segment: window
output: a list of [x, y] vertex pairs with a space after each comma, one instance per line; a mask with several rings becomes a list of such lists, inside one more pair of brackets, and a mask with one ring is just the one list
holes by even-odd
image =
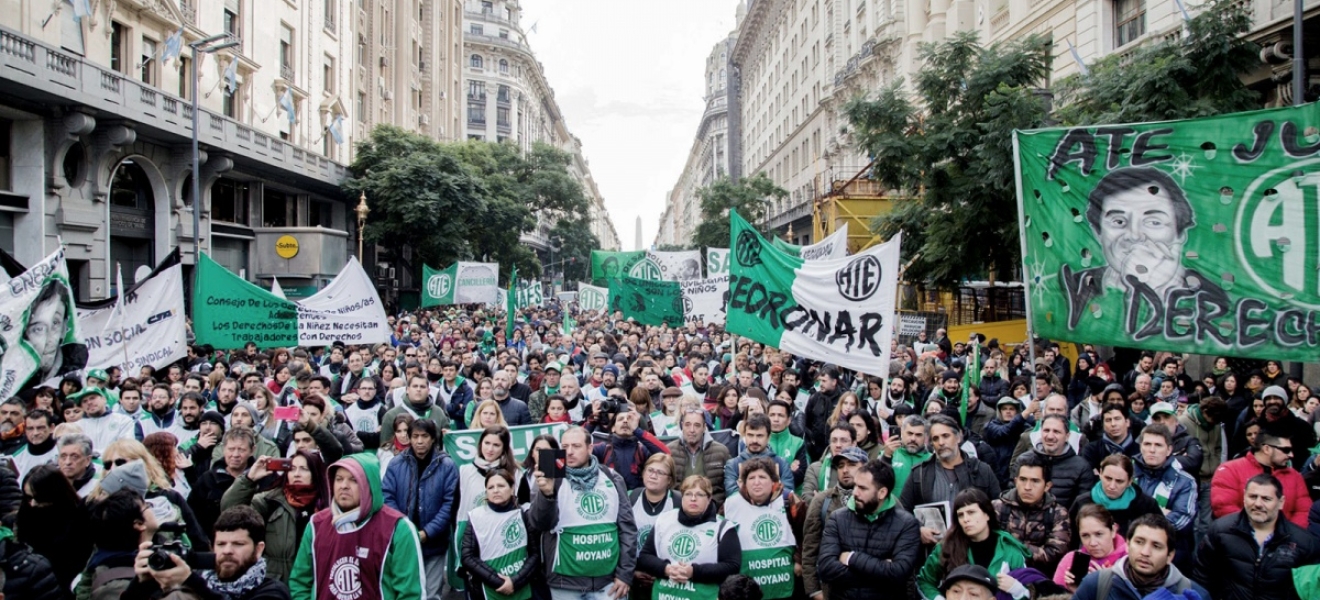
[[12, 191], [11, 167], [11, 137], [12, 121], [5, 119], [0, 119], [0, 190]]
[[264, 193], [262, 215], [262, 222], [264, 227], [290, 227], [297, 226], [297, 200], [296, 196], [267, 188]]
[[481, 10], [482, 14], [487, 15], [494, 15], [493, 2], [489, 1], [483, 1], [481, 4]]
[[324, 0], [324, 28], [333, 32], [336, 28], [336, 0]]
[[470, 27], [470, 33], [476, 35], [484, 35], [484, 27], [479, 24], [472, 24]]
[[500, 73], [505, 74], [509, 74], [509, 62], [505, 59], [501, 59], [499, 62], [499, 69]]
[[281, 25], [281, 35], [280, 40], [279, 55], [281, 71], [281, 77], [289, 81], [293, 81], [294, 65], [294, 32], [292, 28], [286, 25]]
[[506, 6], [503, 12], [505, 21], [512, 21], [512, 13], [511, 8]]
[[125, 48], [127, 29], [121, 24], [117, 22], [112, 22], [110, 40], [111, 48], [110, 67], [112, 71], [123, 73], [127, 73], [127, 67], [125, 58], [127, 54]]
[[505, 29], [501, 29], [500, 28], [498, 37], [502, 39], [509, 39], [509, 31]]
[[366, 66], [367, 49], [367, 45], [365, 36], [359, 36], [357, 51], [357, 61], [359, 66]]
[[470, 58], [470, 67], [479, 69], [483, 67], [483, 60], [481, 56], [476, 54], [472, 54]]
[[486, 123], [485, 108], [485, 104], [476, 104], [470, 103], [468, 106], [468, 122], [471, 124], [483, 125]]
[[323, 227], [333, 229], [333, 212], [332, 203], [325, 201], [311, 201], [310, 207], [308, 227]]
[[335, 81], [335, 62], [333, 58], [327, 55], [323, 59], [323, 84], [325, 92], [333, 94], [336, 88]]
[[500, 102], [510, 102], [511, 92], [509, 86], [503, 85], [499, 85], [497, 93], [497, 100]]
[[212, 187], [212, 219], [215, 221], [235, 224], [249, 226], [248, 213], [248, 202], [250, 195], [250, 188], [248, 183], [222, 177]]
[[497, 125], [501, 127], [510, 127], [510, 109], [505, 107], [499, 107], [497, 110]]
[[356, 111], [359, 123], [366, 123], [367, 118], [366, 103], [366, 92], [358, 92]]
[[180, 56], [177, 61], [178, 67], [178, 97], [185, 99], [190, 98], [190, 93], [192, 82], [191, 60], [188, 57]]
[[1115, 0], [1115, 47], [1121, 47], [1133, 41], [1145, 33], [1146, 25], [1144, 0]]
[[485, 92], [485, 87], [484, 83], [477, 81], [469, 81], [469, 88], [468, 97], [472, 99], [479, 99], [484, 100], [486, 95]]
[[221, 86], [222, 96], [222, 111], [225, 116], [235, 120], [239, 119], [238, 112], [239, 103], [238, 100], [241, 96], [241, 89], [243, 84], [239, 83], [237, 89], [230, 93], [227, 86]]
[[140, 65], [140, 80], [147, 85], [155, 85], [156, 81], [154, 74], [157, 61], [157, 53], [158, 43], [150, 38], [144, 37], [142, 39]]
[[224, 10], [222, 23], [224, 32], [234, 39], [241, 39], [241, 0], [224, 0]]

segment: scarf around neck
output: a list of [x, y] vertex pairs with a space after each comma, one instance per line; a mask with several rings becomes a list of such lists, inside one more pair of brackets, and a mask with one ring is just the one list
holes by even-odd
[[599, 473], [599, 460], [593, 455], [590, 455], [590, 462], [582, 467], [578, 467], [566, 466], [566, 477], [573, 490], [577, 492], [581, 492], [589, 490], [595, 487]]
[[1110, 511], [1127, 509], [1136, 496], [1136, 492], [1133, 486], [1129, 486], [1118, 499], [1110, 499], [1103, 491], [1101, 484], [1096, 484], [1092, 489], [1091, 494], [1091, 498], [1094, 502]]
[[1145, 576], [1140, 574], [1135, 571], [1130, 560], [1124, 562], [1124, 573], [1132, 584], [1143, 598], [1153, 593], [1162, 587], [1165, 583], [1171, 572], [1171, 566], [1166, 565], [1164, 569], [1155, 575]]
[[225, 600], [234, 600], [245, 596], [254, 589], [263, 583], [266, 577], [267, 567], [266, 559], [262, 558], [248, 568], [244, 574], [234, 581], [221, 581], [215, 570], [203, 570], [198, 573], [204, 580], [211, 591]]
[[283, 493], [286, 500], [293, 508], [301, 510], [311, 505], [316, 500], [317, 490], [315, 486], [311, 484], [286, 484], [283, 488]]

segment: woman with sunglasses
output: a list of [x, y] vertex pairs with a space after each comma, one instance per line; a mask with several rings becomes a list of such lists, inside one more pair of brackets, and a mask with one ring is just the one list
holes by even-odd
[[[288, 460], [287, 470], [273, 471], [272, 457], [258, 457], [245, 476], [239, 476], [225, 493], [221, 502], [222, 511], [243, 504], [251, 505], [264, 519], [267, 525], [266, 546], [263, 556], [267, 559], [268, 576], [286, 582], [308, 524], [313, 514], [327, 506], [330, 497], [326, 474], [326, 467], [319, 454], [305, 450], [298, 450]], [[261, 481], [271, 475], [277, 476], [274, 488], [260, 493]]]
[[78, 496], [76, 491], [55, 464], [42, 464], [28, 472], [23, 482], [23, 501], [18, 510], [15, 531], [17, 540], [28, 545], [38, 554], [47, 557], [62, 588], [67, 590], [76, 576], [84, 569], [93, 550], [88, 505]]
[[155, 515], [157, 523], [182, 522], [187, 526], [182, 540], [191, 550], [204, 552], [209, 551], [211, 541], [203, 527], [210, 525], [200, 523], [184, 496], [173, 488], [172, 480], [154, 456], [142, 443], [135, 440], [117, 440], [105, 448], [100, 454], [105, 472], [100, 482], [88, 497], [90, 505], [110, 494], [100, 488], [115, 469], [130, 469], [129, 474], [123, 479], [138, 482], [145, 487], [145, 500]]
[[658, 517], [650, 534], [645, 537], [637, 568], [655, 578], [653, 597], [658, 596], [686, 600], [705, 600], [717, 597], [720, 582], [739, 573], [742, 562], [741, 544], [734, 523], [718, 517], [716, 506], [711, 500], [712, 486], [703, 475], [690, 475], [680, 486], [682, 509], [664, 513]]

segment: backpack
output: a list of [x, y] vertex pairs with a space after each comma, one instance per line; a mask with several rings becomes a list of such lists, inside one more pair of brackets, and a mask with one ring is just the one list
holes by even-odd
[[[1107, 568], [1099, 571], [1097, 582], [1097, 591], [1096, 600], [1107, 600], [1109, 594], [1112, 588], [1115, 574], [1112, 568]], [[1172, 591], [1176, 594], [1181, 594], [1191, 587], [1188, 580], [1184, 577], [1175, 586]]]
[[135, 569], [131, 567], [118, 567], [98, 569], [94, 572], [91, 590], [91, 600], [117, 600], [136, 577]]

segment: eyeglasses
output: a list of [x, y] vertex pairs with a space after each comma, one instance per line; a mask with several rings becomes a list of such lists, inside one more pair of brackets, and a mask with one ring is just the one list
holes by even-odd
[[106, 470], [110, 470], [114, 467], [118, 467], [123, 466], [131, 461], [125, 458], [119, 458], [112, 461], [108, 461], [104, 463]]
[[645, 470], [645, 474], [649, 475], [653, 475], [659, 477], [670, 477], [670, 473], [667, 471], [659, 469], [650, 468]]
[[705, 499], [710, 497], [710, 495], [704, 492], [700, 491], [688, 491], [681, 496], [685, 499]]
[[1286, 455], [1293, 455], [1294, 451], [1293, 446], [1282, 446], [1271, 444], [1265, 444], [1277, 450]]

